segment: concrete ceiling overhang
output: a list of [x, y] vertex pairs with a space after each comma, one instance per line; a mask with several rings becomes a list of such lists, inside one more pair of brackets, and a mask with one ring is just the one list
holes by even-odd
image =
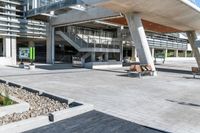
[[180, 31], [192, 31], [190, 30], [200, 31], [200, 9], [189, 1], [187, 0], [102, 0], [94, 6], [97, 6], [109, 9], [113, 11], [120, 12], [124, 14], [128, 13], [129, 12], [136, 12], [141, 14], [142, 19], [147, 21], [150, 22], [158, 24], [175, 29], [179, 30]]
[[[145, 30], [153, 31], [157, 32], [166, 33], [179, 32], [183, 32], [183, 31], [170, 27], [155, 23], [145, 20], [142, 19], [143, 27], [144, 25]], [[103, 20], [106, 22], [107, 22], [120, 25], [126, 26], [128, 25], [126, 20], [125, 17], [116, 17], [118, 18], [114, 18]]]

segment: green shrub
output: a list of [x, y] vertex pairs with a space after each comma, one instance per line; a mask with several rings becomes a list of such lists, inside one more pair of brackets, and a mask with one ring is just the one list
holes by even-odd
[[2, 106], [6, 106], [14, 104], [13, 103], [13, 102], [9, 97], [5, 97], [1, 95], [0, 96], [0, 105]]

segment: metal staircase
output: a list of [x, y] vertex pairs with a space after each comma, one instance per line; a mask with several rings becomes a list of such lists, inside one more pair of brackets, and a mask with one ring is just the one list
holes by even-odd
[[74, 56], [72, 58], [72, 65], [76, 67], [84, 67], [84, 64], [91, 61], [89, 57], [90, 57], [92, 52], [104, 53], [111, 52], [116, 53], [120, 53], [120, 40], [109, 38], [111, 39], [105, 38], [98, 37], [100, 38], [98, 38], [87, 35], [82, 35], [74, 33], [76, 32], [61, 30], [63, 29], [58, 29], [60, 30], [56, 31], [56, 35], [64, 41], [65, 41], [77, 50], [79, 52]]
[[94, 41], [92, 41], [92, 38], [88, 36], [88, 38], [86, 39], [81, 38], [81, 37], [74, 33], [70, 32], [57, 31], [56, 34], [60, 36], [66, 41], [69, 43], [80, 52], [109, 52], [120, 53], [120, 41], [116, 40], [103, 40], [102, 42], [101, 38], [99, 42], [101, 42], [102, 43], [97, 43]]

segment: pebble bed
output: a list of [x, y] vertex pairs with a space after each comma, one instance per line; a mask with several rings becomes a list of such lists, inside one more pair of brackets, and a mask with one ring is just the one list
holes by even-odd
[[29, 103], [30, 106], [29, 111], [28, 111], [21, 113], [15, 113], [1, 117], [0, 118], [0, 126], [3, 125], [14, 122], [18, 121], [35, 117], [42, 115], [47, 115], [50, 113], [57, 111], [63, 110], [68, 108], [68, 106], [66, 103], [62, 103], [58, 101], [54, 100], [44, 96], [39, 96], [39, 94], [37, 93], [33, 93], [20, 88], [14, 87], [9, 86], [5, 84], [0, 84], [0, 93], [3, 92], [7, 91], [9, 95], [17, 98], [28, 103]]

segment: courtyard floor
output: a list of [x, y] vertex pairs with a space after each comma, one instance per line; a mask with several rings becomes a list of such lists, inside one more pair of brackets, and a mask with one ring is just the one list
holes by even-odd
[[129, 78], [125, 71], [126, 68], [114, 70], [102, 70], [76, 69], [72, 69], [67, 65], [56, 65], [52, 66], [46, 65], [38, 65], [38, 69], [31, 71], [8, 66], [6, 67], [0, 67], [0, 79], [4, 79], [34, 88], [40, 89], [60, 95], [75, 99], [78, 101], [89, 103], [94, 105], [95, 109], [100, 112], [132, 122], [142, 125], [169, 132], [184, 133], [196, 133], [200, 132], [200, 78], [194, 79], [193, 80], [190, 68], [196, 65], [194, 61], [191, 61], [167, 62], [163, 65], [157, 65], [158, 71], [158, 77], [144, 77], [140, 79], [135, 77]]

